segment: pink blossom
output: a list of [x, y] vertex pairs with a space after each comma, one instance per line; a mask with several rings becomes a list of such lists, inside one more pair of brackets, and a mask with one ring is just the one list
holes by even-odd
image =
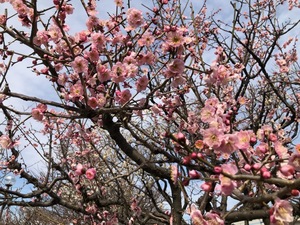
[[149, 81], [147, 76], [146, 75], [138, 79], [137, 83], [136, 81], [136, 86], [137, 92], [139, 92], [146, 89]]
[[221, 217], [217, 214], [212, 212], [207, 212], [209, 213], [206, 213], [205, 217], [209, 225], [224, 225], [224, 220], [220, 218]]
[[190, 170], [189, 173], [189, 177], [193, 179], [199, 179], [201, 177], [199, 173], [195, 170]]
[[94, 97], [90, 97], [88, 100], [88, 105], [93, 109], [95, 109], [98, 105], [97, 99]]
[[27, 14], [29, 10], [27, 6], [26, 6], [22, 0], [14, 0], [13, 2], [12, 0], [12, 5], [15, 10], [16, 10], [18, 14], [22, 15], [26, 15]]
[[287, 165], [281, 165], [281, 166], [277, 174], [277, 176], [283, 178], [288, 179], [292, 179], [294, 176], [295, 171], [295, 167], [289, 164], [285, 164]]
[[96, 169], [94, 168], [90, 168], [86, 170], [85, 175], [87, 179], [92, 180], [93, 180], [96, 174]]
[[173, 80], [171, 84], [171, 86], [176, 88], [177, 87], [180, 85], [183, 85], [186, 81], [186, 79], [182, 76], [176, 76]]
[[195, 225], [208, 225], [207, 221], [203, 218], [201, 211], [197, 209], [195, 205], [191, 205], [188, 209], [187, 212], [190, 216], [192, 220], [192, 223]]
[[105, 65], [103, 65], [100, 63], [98, 63], [96, 67], [97, 72], [97, 76], [100, 82], [104, 82], [110, 80], [111, 78], [111, 74], [110, 72]]
[[264, 142], [262, 142], [256, 147], [255, 151], [256, 149], [256, 153], [259, 157], [260, 155], [264, 156], [269, 150], [268, 148], [269, 148], [268, 144]]
[[72, 87], [71, 85], [70, 92], [70, 98], [74, 98], [72, 99], [78, 98], [82, 98], [83, 96], [83, 89], [81, 84], [79, 83], [74, 84]]
[[87, 19], [86, 25], [89, 31], [92, 31], [95, 26], [99, 25], [99, 18], [94, 15], [90, 15], [92, 16], [89, 16], [88, 21]]
[[168, 72], [170, 72], [166, 74], [168, 74], [167, 77], [172, 77], [176, 75], [181, 75], [184, 71], [185, 66], [184, 65], [184, 61], [181, 59], [176, 59], [174, 60], [170, 63], [168, 65]]
[[120, 103], [122, 105], [123, 105], [129, 101], [131, 97], [131, 94], [129, 90], [127, 88], [126, 90], [120, 91], [116, 91], [116, 101]]
[[260, 171], [261, 175], [262, 178], [266, 179], [270, 179], [272, 175], [270, 171], [265, 167], [262, 167]]
[[228, 159], [232, 153], [236, 151], [238, 149], [236, 144], [238, 141], [238, 137], [234, 134], [225, 134], [223, 137], [223, 139], [220, 146], [215, 149], [215, 153], [216, 151], [221, 154], [224, 159]]
[[121, 63], [122, 62], [118, 62], [112, 67], [112, 71], [111, 78], [112, 76], [112, 81], [116, 83], [124, 82], [128, 72], [126, 67], [125, 64]]
[[167, 37], [166, 43], [170, 46], [173, 47], [178, 47], [184, 44], [185, 43], [185, 39], [182, 34], [183, 33], [177, 32], [168, 32]]
[[83, 174], [85, 170], [85, 169], [82, 164], [78, 163], [80, 164], [77, 164], [75, 172], [75, 174], [79, 176]]
[[41, 112], [38, 108], [34, 108], [33, 110], [32, 108], [31, 114], [34, 119], [40, 121], [42, 121], [43, 117], [43, 112]]
[[156, 57], [153, 53], [149, 51], [150, 52], [145, 53], [147, 54], [140, 55], [143, 57], [139, 58], [139, 65], [145, 64], [152, 65], [155, 63]]
[[54, 42], [61, 40], [59, 39], [63, 37], [61, 36], [63, 36], [59, 27], [55, 25], [52, 25], [48, 30], [49, 40], [56, 41]]
[[74, 8], [71, 4], [67, 4], [65, 5], [64, 6], [64, 10], [66, 13], [70, 15], [71, 14], [73, 14]]
[[97, 62], [99, 59], [99, 51], [98, 53], [97, 49], [93, 48], [88, 52], [87, 51], [86, 56], [93, 62]]
[[66, 81], [67, 83], [68, 78], [66, 74], [64, 73], [58, 75], [58, 81], [57, 79], [58, 84], [63, 85], [61, 86], [65, 85]]
[[293, 154], [289, 157], [289, 161], [288, 164], [292, 165], [295, 169], [295, 170], [299, 172], [300, 170], [300, 155], [299, 153], [295, 153]]
[[103, 48], [106, 42], [106, 36], [105, 38], [104, 34], [100, 33], [93, 33], [91, 34], [92, 48], [94, 48], [100, 50]]
[[119, 7], [122, 7], [123, 5], [123, 0], [114, 0], [115, 4]]
[[238, 140], [238, 142], [236, 144], [237, 147], [242, 150], [247, 150], [250, 146], [250, 137], [251, 139], [250, 132], [252, 131], [240, 131], [236, 133]]
[[6, 19], [7, 21], [6, 15], [2, 14], [1, 16], [0, 14], [0, 25], [5, 25], [6, 23]]
[[127, 76], [133, 78], [137, 75], [138, 71], [138, 67], [134, 64], [133, 63], [129, 64], [125, 64], [125, 67], [127, 72]]
[[277, 140], [277, 135], [273, 133], [270, 133], [269, 136], [269, 140], [273, 142], [276, 142]]
[[204, 123], [211, 122], [213, 120], [214, 120], [215, 113], [216, 109], [213, 107], [209, 105], [206, 105], [206, 106], [202, 108], [200, 114], [200, 118]]
[[220, 175], [219, 177], [221, 185], [221, 190], [222, 194], [226, 195], [228, 195], [226, 196], [231, 195], [232, 192], [236, 186], [236, 182], [233, 182], [230, 178], [223, 176], [225, 175]]
[[75, 41], [80, 43], [84, 43], [87, 42], [88, 38], [88, 36], [90, 33], [90, 32], [86, 30], [83, 30], [75, 34]]
[[4, 135], [0, 136], [0, 144], [3, 149], [8, 149], [12, 147], [13, 147], [13, 143], [9, 137], [8, 135]]
[[207, 192], [211, 192], [212, 190], [212, 183], [210, 182], [205, 182], [200, 185], [200, 186], [203, 191]]
[[142, 26], [143, 20], [142, 11], [138, 10], [134, 8], [129, 8], [127, 12], [127, 20], [129, 25], [130, 26], [125, 29], [129, 31], [134, 29], [140, 26], [141, 24]]
[[275, 151], [281, 160], [282, 159], [287, 159], [289, 158], [288, 149], [282, 145], [283, 144], [279, 141], [276, 141], [274, 144]]
[[32, 109], [31, 114], [33, 118], [39, 121], [42, 121], [44, 114], [44, 113], [47, 109], [47, 106], [43, 104], [39, 104], [36, 108]]
[[[235, 181], [233, 181], [229, 178], [222, 174], [219, 177], [221, 188], [221, 192], [225, 195], [230, 195], [234, 189], [237, 185]], [[232, 164], [224, 164], [220, 167], [222, 167], [222, 171], [225, 173], [232, 174], [230, 175], [235, 175], [238, 171], [236, 166]]]
[[230, 80], [231, 73], [230, 68], [227, 67], [223, 65], [220, 65], [213, 68], [213, 75], [212, 75], [216, 80], [217, 84], [223, 84], [223, 85], [228, 83]]
[[221, 103], [219, 101], [217, 98], [213, 97], [208, 99], [205, 101], [205, 106], [209, 106], [208, 105], [216, 107], [215, 106]]
[[275, 225], [279, 224], [286, 225], [291, 224], [289, 223], [293, 221], [293, 209], [289, 201], [285, 200], [282, 200], [278, 198], [275, 201], [274, 205], [271, 209], [270, 214], [270, 219], [271, 225]]
[[143, 35], [138, 41], [139, 46], [145, 46], [149, 47], [154, 41], [155, 40], [154, 36], [149, 32], [144, 33]]
[[71, 64], [73, 68], [76, 73], [87, 73], [88, 69], [88, 61], [84, 58], [80, 56], [77, 56], [73, 62]]
[[203, 142], [208, 146], [212, 148], [215, 148], [220, 146], [222, 142], [224, 136], [222, 132], [219, 130], [215, 128], [209, 128], [207, 129], [202, 131], [203, 137]]

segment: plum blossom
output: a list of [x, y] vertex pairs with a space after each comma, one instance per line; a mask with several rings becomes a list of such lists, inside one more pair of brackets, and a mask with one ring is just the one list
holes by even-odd
[[209, 213], [206, 213], [205, 217], [209, 225], [224, 225], [224, 220], [220, 218], [221, 217], [217, 214], [212, 212], [207, 212]]
[[93, 33], [91, 34], [92, 48], [94, 48], [100, 50], [103, 48], [106, 42], [106, 36], [105, 38], [104, 34], [100, 33]]
[[[234, 189], [237, 185], [235, 181], [233, 181], [229, 178], [225, 176], [222, 174], [221, 173], [219, 177], [221, 188], [221, 192], [225, 195], [230, 195]], [[220, 167], [222, 167], [222, 171], [229, 174], [234, 175], [238, 172], [238, 170], [236, 166], [232, 164], [224, 164]]]
[[202, 214], [200, 210], [197, 209], [195, 205], [192, 205], [188, 208], [187, 212], [190, 216], [192, 220], [193, 225], [208, 225], [207, 221], [204, 219]]
[[55, 42], [60, 40], [62, 37], [63, 36], [59, 27], [55, 25], [51, 25], [49, 29], [48, 30], [49, 40], [55, 41]]
[[120, 62], [117, 62], [112, 68], [112, 74], [111, 72], [112, 81], [116, 83], [124, 82], [126, 77], [128, 73], [126, 66], [126, 65]]
[[276, 141], [274, 144], [275, 151], [278, 155], [280, 159], [285, 159], [289, 158], [288, 149], [282, 145], [283, 144], [279, 141]]
[[39, 46], [43, 44], [43, 45], [47, 46], [49, 41], [49, 36], [47, 31], [43, 30], [39, 31], [37, 31], [37, 33], [33, 40], [35, 45], [38, 45]]
[[5, 25], [7, 19], [6, 15], [2, 14], [1, 16], [0, 14], [0, 25]]
[[31, 114], [34, 119], [39, 121], [43, 121], [42, 120], [44, 116], [44, 112], [47, 110], [47, 106], [43, 104], [39, 104], [37, 107], [32, 109]]
[[211, 122], [213, 120], [214, 120], [215, 111], [216, 111], [215, 107], [209, 106], [211, 105], [206, 105], [206, 106], [202, 108], [200, 113], [200, 117], [203, 123], [204, 121], [204, 123]]
[[85, 54], [92, 62], [97, 62], [99, 59], [99, 52], [96, 50], [98, 49], [92, 48], [90, 51]]
[[136, 88], [137, 92], [139, 92], [146, 89], [149, 81], [147, 76], [146, 75], [138, 79], [138, 81], [136, 83]]
[[137, 43], [138, 43], [139, 46], [145, 46], [149, 47], [154, 41], [155, 40], [154, 36], [149, 32], [145, 32], [147, 33], [144, 33], [140, 39], [139, 39]]
[[99, 25], [99, 18], [97, 16], [93, 15], [91, 15], [90, 17], [89, 15], [88, 21], [87, 19], [86, 25], [89, 31], [92, 31], [95, 26]]
[[181, 32], [177, 32], [173, 31], [175, 32], [168, 32], [167, 37], [166, 43], [170, 46], [173, 47], [178, 47], [184, 44], [185, 42], [186, 44], [186, 41], [182, 33]]
[[198, 179], [202, 176], [195, 170], [190, 170], [189, 173], [189, 177], [193, 179]]
[[115, 4], [119, 7], [122, 7], [123, 5], [123, 0], [114, 0]]
[[75, 72], [80, 73], [87, 73], [88, 69], [88, 61], [84, 58], [80, 56], [77, 56], [73, 62], [71, 64]]
[[0, 144], [3, 149], [8, 149], [12, 147], [13, 147], [13, 143], [11, 139], [10, 139], [8, 135], [2, 135], [0, 138]]
[[73, 99], [78, 98], [82, 98], [83, 96], [83, 88], [81, 84], [79, 83], [74, 84], [73, 87], [72, 85], [70, 89], [70, 93], [69, 97]]
[[168, 69], [166, 73], [166, 77], [168, 78], [173, 77], [177, 75], [181, 75], [184, 71], [185, 66], [184, 65], [184, 61], [181, 59], [175, 59], [170, 63], [168, 65]]
[[236, 135], [238, 140], [236, 144], [237, 147], [242, 150], [246, 150], [250, 147], [250, 143], [251, 133], [253, 131], [238, 131]]
[[148, 52], [145, 54], [141, 54], [141, 56], [138, 61], [139, 65], [147, 64], [149, 65], [153, 65], [156, 59], [156, 57], [153, 53], [149, 51], [150, 52]]
[[295, 170], [299, 172], [300, 170], [300, 155], [299, 153], [295, 153], [293, 154], [289, 157], [289, 161], [288, 164], [293, 166], [295, 169]]
[[238, 141], [238, 137], [234, 134], [225, 134], [220, 146], [219, 147], [215, 149], [215, 151], [217, 150], [222, 156], [224, 159], [228, 159], [231, 154], [236, 150], [238, 149], [236, 145], [236, 144]]
[[90, 97], [88, 100], [87, 104], [93, 109], [96, 109], [98, 105], [98, 103], [96, 97]]
[[131, 96], [130, 90], [126, 89], [122, 91], [116, 91], [116, 101], [120, 103], [122, 105], [123, 105], [130, 100]]
[[285, 200], [282, 200], [278, 198], [275, 201], [274, 206], [271, 208], [270, 213], [270, 219], [271, 225], [276, 225], [280, 224], [282, 225], [286, 225], [291, 224], [289, 223], [293, 221], [293, 209], [289, 201]]
[[94, 168], [90, 168], [86, 170], [85, 175], [87, 179], [92, 180], [93, 180], [96, 174], [96, 169]]
[[82, 164], [78, 163], [80, 164], [77, 164], [75, 172], [75, 174], [79, 176], [83, 174], [85, 172], [85, 168]]
[[288, 179], [292, 179], [294, 176], [295, 171], [295, 167], [289, 164], [284, 164], [286, 165], [281, 165], [281, 166], [278, 172], [277, 171], [277, 176], [281, 178]]
[[223, 131], [222, 133], [219, 129], [213, 128], [209, 128], [207, 129], [202, 131], [203, 138], [203, 142], [208, 146], [212, 148], [215, 148], [220, 146], [222, 142], [224, 136]]
[[200, 186], [203, 191], [208, 192], [212, 191], [212, 183], [210, 182], [205, 182], [200, 185]]
[[101, 64], [102, 63], [98, 63], [96, 67], [97, 71], [97, 76], [100, 82], [104, 82], [110, 80], [111, 78], [111, 74], [107, 67], [106, 66]]
[[26, 5], [22, 0], [14, 0], [13, 2], [12, 0], [12, 5], [15, 10], [16, 10], [18, 14], [23, 15], [27, 14], [29, 10], [29, 9]]
[[142, 11], [138, 10], [134, 8], [129, 8], [127, 12], [127, 20], [129, 25], [130, 26], [125, 29], [129, 31], [132, 30], [133, 30], [138, 27], [142, 25], [143, 24], [143, 20]]

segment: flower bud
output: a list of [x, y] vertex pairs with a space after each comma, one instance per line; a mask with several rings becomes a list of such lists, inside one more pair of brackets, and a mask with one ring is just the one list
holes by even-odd
[[201, 187], [203, 191], [210, 192], [212, 188], [212, 186], [211, 182], [205, 182], [199, 187]]
[[189, 156], [185, 156], [183, 159], [182, 164], [187, 165], [189, 165], [191, 161], [191, 158]]
[[199, 179], [200, 178], [200, 174], [195, 170], [190, 170], [189, 173], [189, 177], [192, 179]]
[[199, 158], [198, 157], [196, 152], [192, 152], [190, 156], [191, 156], [191, 158], [195, 160], [195, 159]]
[[220, 174], [222, 172], [222, 168], [220, 166], [216, 166], [214, 167], [214, 171], [216, 174]]
[[251, 169], [251, 165], [247, 164], [245, 164], [244, 168], [246, 171], [250, 171]]

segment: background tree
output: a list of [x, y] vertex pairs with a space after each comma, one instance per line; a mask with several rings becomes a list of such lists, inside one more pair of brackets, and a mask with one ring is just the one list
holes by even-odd
[[[103, 3], [94, 1], [71, 1], [55, 0], [47, 5], [39, 5], [38, 0], [26, 1], [20, 0], [3, 1], [1, 9], [7, 8], [0, 17], [1, 67], [1, 109], [3, 113], [2, 134], [0, 138], [3, 177], [7, 172], [12, 171], [19, 175], [19, 182], [26, 182], [23, 189], [11, 189], [0, 187], [3, 197], [1, 206], [21, 206], [28, 216], [36, 210], [50, 216], [58, 206], [57, 217], [65, 210], [70, 222], [80, 224], [221, 224], [262, 218], [266, 224], [287, 224], [299, 216], [300, 160], [300, 146], [297, 142], [299, 113], [299, 71], [297, 53], [297, 30], [298, 20], [288, 19], [283, 15], [297, 15], [300, 6], [297, 1], [273, 0], [253, 1], [239, 0], [226, 2], [231, 11], [208, 11], [209, 3], [204, 1], [200, 7], [177, 0], [158, 0], [146, 5], [115, 0], [115, 11], [102, 18], [97, 12]], [[18, 65], [30, 75], [25, 84], [30, 88], [38, 81], [40, 87], [30, 93], [18, 89], [14, 69]], [[38, 158], [40, 171], [34, 170], [25, 154]]]

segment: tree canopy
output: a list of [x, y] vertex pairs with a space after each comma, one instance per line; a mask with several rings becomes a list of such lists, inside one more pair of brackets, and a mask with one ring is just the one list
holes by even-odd
[[298, 43], [300, 2], [287, 0], [259, 0], [205, 1], [161, 0], [145, 1], [117, 0], [109, 2], [92, 0], [56, 0], [50, 1], [0, 0], [0, 95], [1, 123], [0, 150], [1, 180], [9, 173], [15, 173], [19, 187], [0, 185], [2, 221], [20, 221], [15, 224], [55, 224], [55, 220], [60, 220], [58, 224], [90, 224], [94, 225], [137, 224], [172, 224], [176, 225], [223, 224], [260, 219], [266, 224], [289, 224], [300, 216], [299, 200], [300, 180], [300, 143], [298, 137], [300, 86], [300, 73], [298, 59]]

